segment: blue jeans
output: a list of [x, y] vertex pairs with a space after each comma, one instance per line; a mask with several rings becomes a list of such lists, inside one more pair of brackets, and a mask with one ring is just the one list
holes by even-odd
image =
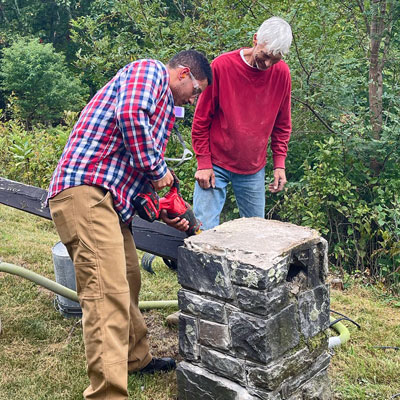
[[215, 188], [202, 189], [196, 181], [194, 193], [194, 211], [196, 218], [202, 222], [201, 230], [207, 230], [219, 225], [220, 215], [226, 200], [227, 184], [231, 182], [239, 211], [240, 217], [265, 217], [265, 169], [263, 168], [258, 172], [254, 174], [246, 175], [234, 173], [213, 164], [213, 168], [215, 175]]

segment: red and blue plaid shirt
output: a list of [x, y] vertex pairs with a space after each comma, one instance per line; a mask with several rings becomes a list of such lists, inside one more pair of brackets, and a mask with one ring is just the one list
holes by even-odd
[[110, 191], [113, 196], [114, 206], [123, 221], [129, 222], [134, 214], [132, 200], [141, 190], [147, 179], [156, 180], [163, 178], [167, 170], [164, 157], [167, 142], [175, 121], [173, 96], [169, 86], [169, 74], [167, 68], [161, 62], [154, 60], [138, 60], [122, 68], [110, 82], [100, 89], [83, 110], [69, 138], [52, 178], [48, 195], [48, 200], [67, 188], [82, 185], [97, 185]]

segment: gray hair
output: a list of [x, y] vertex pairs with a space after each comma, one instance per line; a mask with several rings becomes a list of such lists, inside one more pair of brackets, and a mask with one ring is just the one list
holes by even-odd
[[292, 33], [290, 25], [286, 21], [281, 18], [277, 17], [271, 17], [263, 22], [257, 32], [257, 40], [258, 44], [266, 44], [267, 49], [275, 56], [279, 54], [282, 56], [288, 53], [292, 40]]

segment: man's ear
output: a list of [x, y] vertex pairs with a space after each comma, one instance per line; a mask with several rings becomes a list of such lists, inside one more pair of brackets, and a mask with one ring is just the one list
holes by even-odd
[[179, 80], [181, 80], [185, 78], [186, 78], [186, 77], [188, 74], [188, 68], [186, 67], [184, 68], [182, 68], [179, 73], [178, 76], [179, 76]]
[[253, 43], [254, 47], [257, 46], [257, 34], [256, 32], [253, 36]]

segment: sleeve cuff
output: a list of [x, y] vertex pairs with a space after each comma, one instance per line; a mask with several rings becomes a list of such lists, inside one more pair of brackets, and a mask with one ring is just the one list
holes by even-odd
[[150, 180], [155, 181], [161, 180], [166, 174], [167, 172], [167, 166], [164, 160], [163, 160], [157, 165], [156, 165], [154, 169], [150, 171], [147, 171], [146, 174]]
[[278, 168], [282, 168], [285, 169], [285, 161], [286, 157], [281, 155], [275, 155], [277, 156], [273, 156], [273, 165], [274, 169]]
[[211, 155], [201, 155], [203, 156], [196, 155], [197, 162], [198, 166], [197, 169], [200, 170], [207, 169], [211, 169], [213, 168], [211, 159]]

